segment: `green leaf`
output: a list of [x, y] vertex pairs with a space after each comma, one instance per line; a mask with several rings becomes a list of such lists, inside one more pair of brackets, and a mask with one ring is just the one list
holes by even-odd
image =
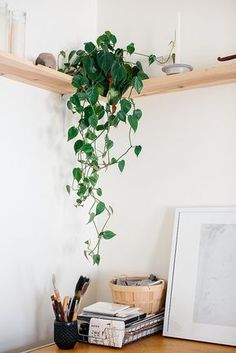
[[93, 128], [96, 128], [98, 123], [98, 119], [96, 115], [93, 115], [89, 117], [88, 120], [90, 124]]
[[135, 109], [133, 112], [133, 114], [139, 121], [142, 116], [142, 111], [140, 109]]
[[70, 185], [66, 185], [66, 189], [68, 194], [70, 195], [71, 188]]
[[89, 215], [89, 222], [88, 220], [87, 224], [91, 223], [94, 219], [95, 217], [96, 216], [94, 212], [91, 212]]
[[152, 54], [150, 56], [149, 54], [148, 61], [150, 66], [153, 62], [155, 62], [157, 58], [156, 59], [156, 55]]
[[132, 106], [131, 102], [130, 101], [126, 99], [122, 99], [120, 103], [121, 107], [121, 110], [126, 114], [128, 113]]
[[115, 86], [122, 82], [126, 79], [127, 75], [127, 73], [123, 65], [117, 60], [113, 63], [111, 70], [111, 72], [113, 83]]
[[74, 167], [73, 172], [74, 179], [78, 181], [79, 182], [81, 180], [82, 176], [82, 172], [80, 168], [75, 168]]
[[98, 120], [100, 120], [105, 114], [105, 110], [103, 106], [96, 106], [95, 110], [96, 112], [97, 117], [98, 115]]
[[136, 147], [135, 145], [134, 151], [137, 157], [138, 157], [140, 153], [142, 150], [142, 146], [141, 145], [137, 145]]
[[142, 80], [137, 76], [135, 76], [132, 80], [131, 82], [131, 86], [134, 87], [138, 94], [140, 94], [141, 90], [142, 92], [143, 85]]
[[125, 160], [122, 160], [118, 162], [118, 165], [120, 172], [123, 172], [125, 165]]
[[100, 255], [99, 254], [95, 254], [94, 256], [93, 254], [93, 264], [96, 265], [94, 264], [99, 265], [100, 261]]
[[100, 131], [105, 130], [105, 125], [99, 125], [96, 127], [96, 131]]
[[102, 213], [105, 209], [105, 205], [104, 202], [101, 201], [97, 204], [96, 209], [96, 215], [98, 215]]
[[78, 135], [78, 130], [77, 128], [73, 126], [74, 127], [69, 128], [68, 133], [68, 141], [74, 138]]
[[82, 184], [81, 183], [79, 189], [77, 193], [78, 196], [82, 196], [86, 193], [87, 189], [86, 185]]
[[128, 118], [129, 123], [134, 132], [136, 132], [136, 131], [138, 127], [138, 120], [135, 115], [129, 115]]
[[107, 150], [111, 149], [112, 148], [114, 144], [113, 141], [108, 138], [106, 138], [106, 146]]
[[96, 48], [96, 46], [91, 42], [86, 42], [85, 45], [85, 50], [88, 54], [89, 53], [93, 52]]
[[83, 84], [82, 80], [82, 76], [80, 75], [74, 75], [72, 79], [72, 84], [75, 88], [79, 89]]
[[89, 123], [87, 119], [80, 119], [79, 124], [80, 129], [82, 130], [86, 129], [89, 125]]
[[102, 196], [102, 189], [100, 188], [97, 189], [97, 194], [98, 196]]
[[86, 138], [91, 140], [95, 140], [97, 137], [97, 135], [90, 130], [87, 130], [86, 134], [85, 135]]
[[73, 108], [73, 106], [70, 100], [68, 100], [67, 103], [67, 108], [70, 110], [74, 109]]
[[116, 158], [112, 157], [111, 160], [111, 164], [113, 164], [117, 163], [117, 162]]
[[88, 144], [84, 144], [82, 148], [82, 150], [85, 154], [89, 155], [89, 154], [93, 153], [94, 150], [92, 145], [87, 143]]
[[105, 33], [110, 41], [114, 44], [116, 44], [117, 40], [115, 36], [116, 35], [114, 35], [109, 31], [105, 31]]
[[120, 121], [126, 122], [126, 115], [122, 110], [118, 112], [116, 116]]
[[115, 236], [117, 235], [113, 232], [109, 230], [105, 231], [102, 233], [103, 238], [107, 240], [108, 240], [114, 237]]
[[141, 80], [144, 80], [149, 78], [149, 76], [145, 73], [143, 71], [139, 71], [137, 75]]
[[109, 72], [112, 66], [114, 59], [114, 58], [113, 54], [107, 51], [99, 51], [97, 55], [97, 61], [99, 66], [105, 73], [106, 75]]
[[95, 105], [97, 103], [99, 95], [97, 88], [94, 86], [90, 89], [92, 90], [87, 91], [90, 104]]
[[98, 180], [99, 176], [95, 171], [89, 178], [89, 180], [93, 186], [95, 186]]
[[135, 50], [134, 43], [131, 43], [126, 47], [127, 51], [130, 55], [135, 52]]
[[74, 145], [74, 149], [75, 153], [78, 153], [81, 149], [84, 143], [82, 140], [77, 140]]
[[87, 119], [94, 114], [94, 110], [92, 109], [91, 105], [89, 105], [85, 107], [84, 110], [84, 117]]
[[69, 54], [68, 59], [68, 61], [72, 61], [71, 60], [75, 54], [76, 52], [76, 50], [72, 50]]
[[70, 99], [71, 103], [72, 103], [77, 106], [78, 104], [80, 107], [80, 101], [77, 95], [78, 94], [73, 94], [75, 95], [72, 95]]

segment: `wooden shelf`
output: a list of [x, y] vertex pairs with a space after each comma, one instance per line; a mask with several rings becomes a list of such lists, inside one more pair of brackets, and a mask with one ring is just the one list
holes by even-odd
[[0, 51], [0, 75], [8, 78], [41, 88], [54, 92], [62, 94], [66, 94], [71, 93], [75, 90], [71, 84], [72, 77], [65, 74], [41, 65], [35, 65], [31, 62], [21, 58], [19, 58], [11, 54]]
[[[144, 81], [144, 87], [141, 94], [134, 93], [133, 97], [147, 96], [157, 94], [169, 93], [179, 91], [204, 87], [219, 85], [236, 82], [236, 64], [219, 64], [218, 66], [175, 75], [169, 76], [154, 77]], [[52, 69], [39, 65], [37, 66], [27, 60], [16, 57], [11, 54], [0, 51], [0, 75], [8, 78], [45, 89], [51, 91], [62, 94], [67, 94], [72, 93], [76, 90], [71, 86], [71, 76], [62, 73]]]
[[[141, 96], [147, 96], [157, 94], [169, 93], [174, 92], [180, 91], [211, 86], [227, 84], [236, 82], [236, 64], [224, 64], [209, 68], [198, 70], [194, 70], [190, 72], [168, 76], [156, 77], [151, 78], [147, 80], [143, 81], [144, 87]], [[133, 97], [137, 97], [136, 93]]]

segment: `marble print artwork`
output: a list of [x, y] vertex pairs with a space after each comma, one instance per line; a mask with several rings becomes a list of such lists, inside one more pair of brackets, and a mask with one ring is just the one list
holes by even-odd
[[199, 323], [211, 325], [215, 325], [236, 327], [236, 224], [202, 224], [201, 230], [198, 267], [194, 306], [193, 319], [194, 323]]

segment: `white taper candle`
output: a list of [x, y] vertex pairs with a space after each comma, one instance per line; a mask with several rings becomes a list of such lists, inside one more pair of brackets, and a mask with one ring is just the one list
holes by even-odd
[[181, 13], [179, 10], [177, 13], [176, 36], [175, 39], [176, 40], [175, 45], [175, 59], [176, 63], [181, 63], [181, 30]]

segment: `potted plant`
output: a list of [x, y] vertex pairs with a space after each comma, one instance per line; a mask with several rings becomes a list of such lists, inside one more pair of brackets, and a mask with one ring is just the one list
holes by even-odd
[[[67, 103], [67, 107], [75, 115], [75, 124], [68, 129], [68, 141], [74, 140], [73, 146], [77, 161], [72, 171], [72, 184], [66, 186], [67, 192], [75, 194], [75, 207], [82, 207], [89, 199], [91, 203], [88, 216], [88, 222], [93, 224], [98, 238], [94, 244], [89, 240], [85, 241], [86, 246], [84, 253], [87, 258], [92, 258], [94, 264], [100, 264], [100, 244], [103, 239], [108, 240], [113, 238], [116, 234], [107, 227], [113, 211], [112, 207], [106, 204], [102, 198], [102, 190], [99, 186], [99, 177], [102, 170], [117, 166], [121, 173], [125, 167], [125, 156], [132, 150], [138, 158], [142, 149], [141, 145], [134, 145], [131, 138], [137, 130], [142, 113], [132, 98], [132, 91], [136, 90], [139, 94], [143, 87], [143, 80], [148, 78], [139, 61], [132, 62], [132, 55], [135, 51], [134, 43], [128, 44], [125, 49], [116, 47], [117, 38], [109, 30], [97, 38], [96, 43], [90, 42], [85, 43], [83, 50], [74, 50], [70, 52], [61, 71], [73, 76], [72, 83], [76, 90]], [[112, 129], [119, 127], [122, 123], [127, 126], [128, 144], [122, 153], [118, 156], [113, 154], [113, 147], [115, 143], [110, 137]], [[107, 214], [103, 225], [99, 228], [96, 221], [100, 214]], [[150, 64], [159, 59], [154, 55], [149, 55], [148, 59]], [[64, 57], [66, 53], [60, 52]], [[100, 101], [100, 96], [105, 99]]]

